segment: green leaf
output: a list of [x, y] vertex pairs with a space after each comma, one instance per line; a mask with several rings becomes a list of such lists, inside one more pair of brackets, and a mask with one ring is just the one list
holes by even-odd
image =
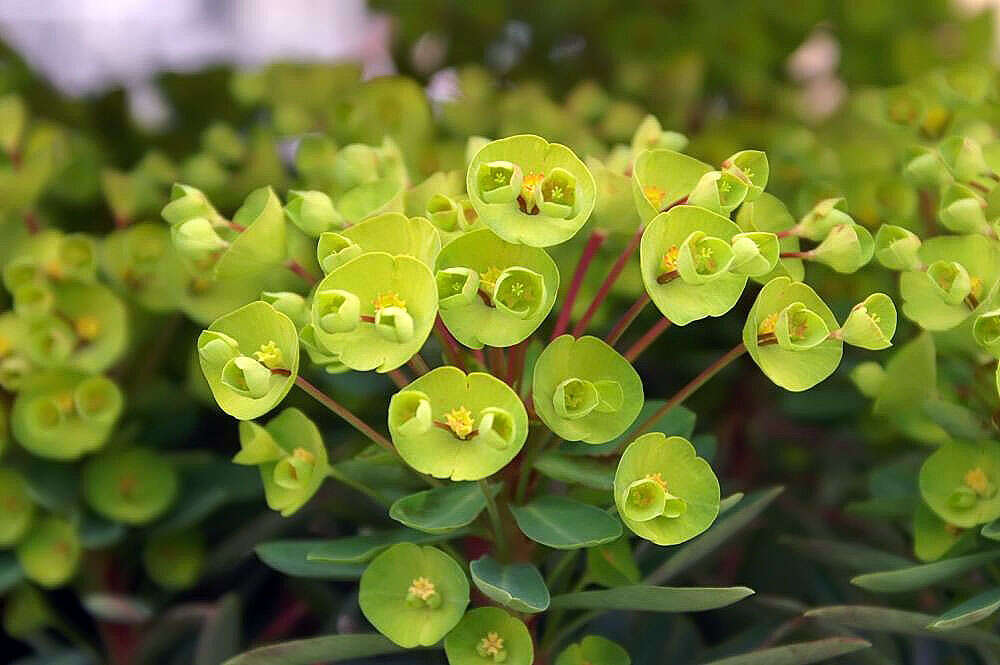
[[517, 612], [532, 613], [543, 612], [549, 607], [550, 594], [541, 575], [536, 567], [528, 563], [515, 563], [502, 565], [488, 555], [470, 563], [472, 581], [481, 592], [493, 600]]
[[931, 630], [926, 627], [937, 618], [926, 614], [873, 606], [860, 606], [840, 605], [817, 608], [807, 611], [804, 616], [821, 621], [826, 621], [851, 628], [930, 638], [963, 645], [996, 649], [1000, 649], [1000, 636], [976, 628], [964, 627], [946, 631]]
[[886, 593], [904, 592], [924, 588], [986, 564], [1000, 557], [1000, 550], [958, 557], [899, 569], [865, 574], [854, 577], [851, 581], [855, 585], [871, 591]]
[[620, 521], [614, 516], [596, 507], [560, 496], [549, 495], [541, 497], [524, 506], [512, 506], [511, 510], [520, 530], [531, 540], [556, 549], [573, 549], [593, 546], [611, 541], [621, 536], [622, 528]]
[[595, 490], [610, 490], [613, 485], [613, 479], [614, 469], [609, 465], [597, 460], [552, 452], [548, 452], [539, 457], [534, 464], [534, 469], [554, 480], [572, 484], [578, 484]]
[[317, 662], [339, 662], [400, 652], [404, 650], [379, 634], [361, 634], [332, 635], [286, 642], [254, 649], [227, 660], [223, 665], [311, 665]]
[[922, 410], [930, 419], [955, 438], [968, 439], [988, 438], [989, 434], [983, 425], [981, 418], [972, 410], [960, 405], [938, 399], [931, 399], [923, 403]]
[[927, 625], [929, 629], [946, 631], [976, 623], [994, 614], [1000, 607], [1000, 586], [981, 593], [950, 609], [935, 619], [933, 623]]
[[682, 588], [639, 585], [633, 585], [593, 591], [583, 591], [553, 596], [551, 604], [553, 608], [578, 609], [622, 610], [664, 612], [693, 612], [710, 610], [728, 606], [753, 594], [754, 590], [744, 587], [702, 588], [698, 587]]
[[333, 540], [326, 540], [309, 551], [306, 558], [310, 561], [319, 561], [344, 564], [366, 562], [391, 545], [402, 542], [420, 543], [440, 541], [442, 538], [410, 529], [404, 528], [354, 536]]
[[822, 661], [866, 649], [872, 646], [868, 641], [859, 638], [845, 637], [835, 637], [763, 649], [739, 655], [711, 661], [703, 665], [805, 665]]
[[357, 580], [366, 568], [361, 564], [341, 564], [319, 561], [310, 561], [307, 555], [317, 547], [328, 542], [324, 540], [280, 540], [261, 543], [255, 547], [256, 555], [269, 567], [290, 576], [323, 579]]
[[773, 488], [756, 492], [746, 498], [719, 520], [701, 536], [679, 548], [668, 560], [645, 578], [646, 583], [659, 584], [672, 578], [689, 568], [713, 551], [730, 537], [753, 521], [772, 502], [785, 490], [779, 486]]
[[641, 576], [628, 539], [624, 537], [610, 543], [587, 549], [587, 577], [596, 584], [607, 587], [614, 587], [638, 584]]
[[[390, 508], [389, 517], [413, 529], [433, 534], [447, 533], [468, 525], [475, 520], [485, 507], [485, 498], [478, 483], [455, 483], [446, 486], [427, 490], [403, 497], [395, 501]], [[500, 490], [501, 486], [497, 484], [490, 487], [494, 496]]]
[[778, 541], [809, 557], [826, 564], [858, 572], [885, 569], [897, 569], [912, 566], [911, 560], [866, 546], [824, 539], [783, 536]]

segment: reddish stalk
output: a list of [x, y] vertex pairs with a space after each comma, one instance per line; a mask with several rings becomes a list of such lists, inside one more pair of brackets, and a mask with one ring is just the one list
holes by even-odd
[[409, 382], [408, 378], [400, 369], [396, 369], [397, 370], [392, 370], [387, 373], [389, 377], [399, 390], [401, 390], [407, 386]]
[[288, 259], [284, 265], [287, 268], [309, 284], [314, 285], [320, 280], [294, 259]]
[[439, 314], [434, 325], [434, 330], [440, 341], [446, 355], [451, 363], [466, 372], [466, 366], [461, 349], [458, 343], [444, 324]]
[[530, 340], [524, 340], [513, 347], [508, 355], [507, 382], [517, 392], [516, 385], [520, 383], [523, 372], [527, 346]]
[[615, 325], [609, 333], [605, 340], [609, 345], [614, 346], [634, 320], [635, 320], [649, 302], [650, 298], [644, 290], [639, 297]]
[[813, 255], [811, 251], [793, 251], [791, 252], [783, 252], [779, 254], [779, 258], [796, 258], [807, 259], [812, 257]]
[[414, 372], [416, 376], [422, 376], [431, 370], [429, 366], [419, 353], [418, 353], [411, 357], [407, 364]]
[[676, 406], [680, 404], [717, 373], [745, 353], [747, 349], [744, 344], [740, 343], [735, 347], [710, 365], [676, 393], [645, 421], [628, 436], [633, 439], [646, 433], [665, 415]]
[[26, 212], [23, 217], [24, 224], [29, 234], [34, 235], [41, 231], [41, 227], [37, 217], [33, 212]]
[[591, 233], [583, 249], [554, 328], [551, 336], [551, 340], [565, 333], [568, 327], [574, 304], [590, 265], [600, 248], [607, 239], [607, 233], [600, 229], [595, 229]]
[[476, 360], [479, 365], [484, 368], [488, 367], [485, 355], [483, 354], [482, 350], [478, 349], [470, 349], [470, 351]]
[[655, 324], [624, 353], [624, 357], [630, 362], [634, 361], [665, 331], [671, 326], [671, 321], [664, 316]]
[[495, 376], [502, 379], [505, 373], [506, 365], [503, 349], [499, 347], [487, 347], [487, 349], [491, 373]]
[[628, 261], [638, 248], [644, 231], [644, 226], [640, 225], [626, 247], [616, 260], [583, 316], [573, 329], [572, 333], [576, 338], [584, 334], [597, 310], [606, 298], [617, 281]]

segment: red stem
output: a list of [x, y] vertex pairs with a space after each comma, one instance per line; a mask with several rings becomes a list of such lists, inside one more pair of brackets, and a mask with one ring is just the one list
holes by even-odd
[[600, 229], [595, 229], [591, 233], [583, 250], [575, 270], [551, 337], [552, 340], [565, 333], [568, 327], [574, 304], [586, 274], [590, 265], [600, 248], [607, 239], [607, 233]]
[[397, 388], [401, 390], [407, 386], [409, 382], [408, 378], [401, 370], [398, 369], [392, 370], [387, 373], [390, 378]]
[[30, 235], [36, 235], [41, 229], [38, 219], [34, 213], [29, 211], [24, 214], [23, 218], [24, 224]]
[[794, 251], [792, 252], [783, 252], [779, 254], [779, 258], [801, 258], [806, 259], [812, 256], [812, 251]]
[[466, 372], [466, 366], [460, 346], [445, 325], [438, 314], [434, 325], [434, 329], [441, 342], [445, 353], [451, 363]]
[[287, 268], [311, 285], [314, 285], [320, 280], [294, 259], [290, 259], [285, 263], [285, 267]]
[[650, 298], [644, 290], [639, 297], [615, 325], [609, 333], [605, 340], [609, 345], [614, 346], [634, 320], [635, 320], [649, 302]]
[[572, 334], [576, 337], [583, 335], [596, 312], [612, 289], [628, 261], [638, 248], [644, 231], [644, 226], [640, 225], [626, 247], [616, 260], [583, 316], [574, 328]]
[[[395, 449], [389, 440], [375, 430], [350, 410], [339, 403], [303, 377], [298, 376], [294, 379], [296, 385], [328, 409], [346, 421], [352, 426], [375, 443], [381, 446], [390, 452], [395, 453]], [[288, 375], [288, 370], [272, 370], [273, 373]]]
[[506, 365], [503, 349], [499, 347], [487, 347], [491, 370], [493, 375], [501, 379], [505, 375]]
[[633, 362], [640, 355], [666, 330], [671, 326], [671, 321], [665, 317], [662, 318], [654, 325], [625, 352], [624, 356], [629, 362]]

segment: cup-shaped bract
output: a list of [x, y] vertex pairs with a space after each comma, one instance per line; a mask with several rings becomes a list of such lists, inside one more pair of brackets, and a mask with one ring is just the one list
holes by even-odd
[[630, 151], [633, 156], [640, 154], [643, 150], [666, 149], [673, 151], [682, 151], [689, 142], [686, 136], [676, 131], [664, 130], [658, 119], [650, 113], [637, 125], [630, 144]]
[[967, 182], [982, 174], [989, 173], [990, 169], [984, 157], [982, 146], [973, 138], [956, 135], [952, 135], [944, 139], [938, 147], [942, 160], [955, 179], [961, 182]]
[[760, 197], [766, 187], [769, 177], [769, 163], [765, 153], [758, 150], [743, 150], [734, 154], [722, 162], [722, 169], [724, 173], [730, 174], [744, 183], [747, 188], [744, 201], [753, 202]]
[[874, 239], [866, 228], [853, 222], [849, 224], [843, 224], [833, 227], [819, 245], [809, 252], [809, 256], [814, 260], [824, 264], [836, 271], [842, 273], [854, 273], [870, 261], [874, 252]]
[[153, 534], [143, 547], [142, 560], [147, 575], [158, 585], [169, 590], [181, 590], [193, 586], [200, 576], [204, 565], [205, 555], [204, 540], [200, 532], [195, 530], [167, 531]]
[[945, 163], [939, 151], [923, 146], [915, 146], [908, 150], [903, 170], [904, 177], [913, 187], [932, 189], [936, 188], [951, 179], [948, 167]]
[[[202, 371], [217, 403], [223, 411], [240, 420], [249, 420], [260, 416], [277, 406], [294, 384], [299, 367], [299, 346], [297, 330], [291, 319], [264, 301], [255, 301], [215, 320], [199, 337], [197, 345]], [[238, 354], [233, 351], [231, 341], [238, 345]], [[228, 345], [230, 352], [224, 350]]]
[[[750, 275], [756, 282], [765, 283], [775, 276], [787, 276], [794, 280], [801, 281], [804, 277], [804, 261], [800, 258], [781, 258], [780, 253], [797, 253], [800, 249], [800, 239], [793, 233], [782, 233], [794, 229], [796, 222], [784, 203], [769, 193], [763, 192], [756, 201], [745, 201], [736, 212], [735, 221], [744, 232], [763, 232], [775, 234], [778, 239], [779, 257], [772, 270], [764, 275]], [[735, 266], [734, 272], [747, 272]]]
[[543, 422], [560, 437], [569, 441], [582, 441], [595, 444], [607, 442], [621, 435], [632, 424], [642, 408], [644, 398], [641, 379], [631, 364], [611, 347], [597, 337], [585, 336], [575, 340], [570, 334], [555, 339], [543, 350], [535, 364], [532, 393], [536, 412]]
[[230, 243], [220, 235], [210, 221], [202, 217], [196, 217], [172, 226], [170, 230], [172, 243], [181, 256], [195, 264], [209, 260], [212, 255], [226, 249]]
[[[585, 162], [595, 179], [597, 198], [592, 216], [593, 226], [617, 233], [626, 234], [634, 233], [640, 222], [633, 199], [631, 177], [624, 169], [615, 169], [610, 160], [604, 162], [592, 156], [588, 156]], [[631, 152], [626, 159], [626, 167], [631, 167]]]
[[320, 432], [314, 423], [298, 409], [288, 407], [264, 426], [248, 421], [241, 422], [239, 429], [241, 450], [232, 460], [239, 464], [259, 466], [268, 506], [287, 517], [299, 510], [317, 491], [329, 473], [328, 456]]
[[992, 521], [1000, 516], [1000, 443], [993, 441], [968, 442], [964, 441], [954, 441], [944, 444], [925, 460], [919, 475], [920, 492], [927, 505], [940, 517], [947, 522], [963, 528], [969, 528]]
[[319, 237], [322, 233], [336, 229], [343, 229], [346, 223], [342, 215], [334, 208], [333, 203], [329, 196], [324, 192], [312, 190], [288, 190], [288, 202], [284, 208], [285, 215], [293, 224], [310, 237]]
[[18, 543], [25, 535], [32, 523], [35, 516], [35, 505], [30, 496], [27, 482], [19, 472], [8, 468], [0, 468], [0, 503], [4, 508], [4, 516], [0, 523], [0, 548], [10, 547]]
[[525, 442], [528, 431], [527, 413], [519, 397], [506, 383], [488, 374], [477, 372], [466, 374], [451, 365], [437, 368], [418, 378], [392, 397], [389, 407], [388, 425], [392, 439], [404, 461], [418, 471], [435, 477], [456, 480], [478, 480], [489, 476], [501, 469], [515, 457]]
[[102, 447], [109, 437], [122, 410], [123, 400], [120, 389], [108, 379], [69, 371], [34, 372], [25, 378], [12, 408], [11, 425], [14, 436], [21, 446], [37, 456], [60, 460], [72, 460]]
[[796, 235], [818, 242], [822, 241], [834, 228], [843, 225], [853, 225], [854, 221], [846, 211], [846, 201], [842, 198], [828, 198], [817, 202], [809, 212], [801, 218], [795, 228]]
[[915, 270], [920, 267], [921, 262], [918, 254], [922, 243], [920, 237], [909, 230], [898, 225], [882, 224], [876, 233], [874, 254], [876, 259], [887, 269], [900, 271], [907, 270]]
[[337, 232], [323, 232], [319, 237], [317, 245], [317, 260], [323, 272], [327, 274], [335, 269], [360, 255], [364, 252], [359, 245], [342, 234]]
[[279, 199], [271, 187], [263, 187], [250, 193], [233, 218], [233, 223], [243, 228], [234, 238], [215, 264], [214, 276], [218, 279], [245, 279], [249, 276], [260, 274], [280, 264], [286, 259], [287, 247], [286, 241], [287, 231], [284, 213]]
[[492, 663], [510, 665], [531, 665], [534, 661], [534, 649], [531, 635], [523, 622], [519, 619], [496, 607], [479, 607], [468, 612], [448, 635], [445, 640], [445, 651], [449, 665], [482, 665]]
[[897, 313], [894, 303], [888, 295], [881, 293], [874, 293], [852, 308], [839, 334], [847, 344], [870, 350], [881, 350], [891, 346], [897, 323]]
[[62, 518], [50, 515], [37, 520], [27, 534], [18, 545], [15, 551], [18, 562], [26, 578], [46, 588], [56, 588], [68, 582], [76, 572], [81, 556], [81, 543], [79, 534], [73, 524]]
[[177, 307], [178, 294], [183, 287], [185, 270], [170, 240], [170, 231], [161, 223], [143, 222], [110, 232], [103, 243], [101, 255], [103, 271], [111, 280], [117, 291], [136, 301], [144, 308], [158, 312], [171, 310]]
[[781, 249], [779, 239], [775, 233], [757, 231], [737, 233], [732, 237], [731, 248], [734, 256], [729, 270], [734, 273], [747, 275], [751, 277], [760, 277], [771, 273], [778, 264]]
[[728, 271], [734, 258], [730, 242], [740, 231], [739, 227], [728, 219], [702, 207], [682, 205], [660, 214], [648, 224], [643, 234], [640, 247], [640, 264], [643, 282], [650, 297], [662, 314], [678, 326], [710, 316], [720, 316], [728, 311], [736, 304], [748, 280], [747, 275]]
[[699, 180], [688, 196], [687, 203], [691, 205], [701, 206], [720, 214], [727, 216], [741, 204], [747, 195], [748, 187], [746, 183], [730, 173], [719, 171], [709, 171]]
[[[744, 344], [754, 361], [772, 382], [790, 391], [799, 392], [813, 387], [834, 372], [840, 363], [843, 351], [843, 342], [835, 336], [826, 335], [816, 343], [816, 330], [836, 331], [839, 326], [832, 312], [812, 288], [801, 282], [794, 282], [786, 277], [775, 277], [762, 288], [750, 312], [743, 331]], [[783, 332], [789, 336], [784, 345], [778, 337], [779, 323], [783, 321]], [[784, 327], [788, 323], [803, 325], [802, 329]]]
[[975, 341], [984, 349], [996, 357], [1000, 358], [1000, 309], [994, 309], [978, 315], [974, 321], [972, 330]]
[[156, 519], [171, 505], [178, 491], [178, 475], [172, 463], [153, 450], [143, 447], [131, 447], [124, 449], [115, 449], [89, 460], [83, 470], [83, 494], [89, 506], [97, 513], [114, 521], [132, 525], [141, 525]]
[[205, 218], [213, 222], [223, 222], [224, 220], [203, 192], [195, 187], [179, 183], [173, 185], [170, 195], [170, 200], [162, 210], [160, 215], [172, 226], [197, 217]]
[[[621, 518], [628, 528], [641, 537], [659, 545], [672, 545], [687, 541], [706, 530], [719, 514], [720, 488], [717, 478], [706, 460], [698, 456], [692, 444], [686, 439], [676, 436], [667, 437], [661, 433], [654, 432], [640, 436], [628, 445], [621, 457], [614, 478], [614, 498]], [[661, 510], [653, 515], [651, 505]]]
[[397, 368], [408, 361], [422, 347], [432, 328], [437, 314], [437, 293], [434, 277], [427, 265], [415, 258], [404, 255], [394, 256], [385, 252], [368, 252], [333, 270], [317, 285], [311, 312], [312, 333], [319, 348], [352, 369], [361, 371], [376, 370], [384, 373]]
[[659, 149], [641, 151], [635, 158], [632, 173], [632, 190], [636, 208], [643, 223], [648, 223], [660, 213], [686, 199], [704, 175], [713, 170], [711, 166], [691, 157], [672, 150]]
[[[484, 346], [505, 347], [520, 343], [534, 332], [552, 309], [559, 289], [559, 270], [551, 258], [543, 249], [506, 242], [488, 229], [481, 229], [464, 234], [450, 242], [439, 254], [436, 263], [436, 278], [451, 285], [452, 291], [459, 281], [452, 270], [459, 269], [478, 275], [477, 296], [471, 299], [450, 300], [441, 309], [441, 317], [450, 332], [464, 345], [478, 349]], [[450, 298], [448, 294], [439, 291], [439, 297]], [[460, 288], [466, 288], [464, 281]]]
[[467, 577], [457, 562], [437, 548], [401, 542], [387, 549], [372, 560], [360, 579], [359, 604], [364, 615], [378, 631], [403, 648], [435, 645], [459, 623], [469, 602], [469, 585]]
[[942, 192], [938, 215], [939, 220], [944, 227], [953, 232], [959, 234], [978, 233], [991, 236], [992, 230], [986, 216], [986, 202], [971, 187], [958, 183], [952, 183]]
[[1000, 274], [1000, 251], [994, 241], [979, 234], [962, 236], [936, 236], [925, 241], [919, 251], [919, 258], [927, 270], [910, 270], [900, 274], [900, 290], [903, 300], [902, 308], [903, 314], [926, 330], [939, 331], [955, 328], [976, 311], [989, 309], [986, 296], [991, 292]]
[[588, 635], [578, 643], [571, 644], [559, 654], [555, 661], [555, 665], [631, 665], [631, 660], [626, 650], [617, 643], [597, 635]]
[[440, 236], [430, 222], [423, 217], [408, 217], [398, 212], [389, 212], [366, 219], [339, 232], [341, 236], [360, 247], [361, 253], [376, 252], [385, 252], [395, 256], [407, 256], [417, 259], [429, 267], [433, 267], [436, 258], [441, 249]]
[[469, 164], [466, 180], [467, 193], [480, 219], [501, 238], [512, 243], [521, 243], [536, 247], [546, 247], [564, 242], [572, 237], [585, 223], [593, 210], [596, 198], [596, 184], [585, 164], [568, 148], [534, 135], [518, 135], [490, 142], [480, 149]]
[[271, 305], [277, 310], [290, 318], [299, 329], [310, 321], [310, 308], [305, 298], [298, 293], [286, 291], [263, 291], [260, 296], [261, 300]]

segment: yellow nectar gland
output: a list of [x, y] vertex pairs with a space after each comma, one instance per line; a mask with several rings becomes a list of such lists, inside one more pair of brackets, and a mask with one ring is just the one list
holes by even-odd
[[82, 340], [91, 341], [97, 337], [100, 331], [100, 322], [96, 316], [92, 315], [85, 315], [78, 318], [74, 321], [74, 328], [76, 333]]
[[504, 649], [504, 639], [496, 632], [490, 631], [482, 638], [477, 646], [477, 653], [483, 657], [495, 657], [501, 654]]
[[659, 210], [663, 208], [666, 192], [660, 188], [652, 185], [648, 185], [643, 188], [643, 193], [648, 202], [656, 209]]
[[502, 272], [497, 266], [491, 266], [488, 270], [480, 274], [480, 283], [489, 294], [492, 294], [497, 280], [498, 280]]
[[533, 200], [533, 196], [536, 186], [544, 180], [544, 174], [535, 172], [525, 175], [522, 181], [521, 195], [525, 201]]
[[758, 333], [761, 334], [769, 334], [774, 333], [778, 317], [778, 313], [776, 312], [769, 315], [762, 320], [759, 326]]
[[972, 276], [970, 279], [970, 292], [974, 298], [979, 299], [981, 298], [983, 289], [983, 284], [982, 280], [978, 277]]
[[668, 273], [676, 271], [677, 267], [677, 261], [679, 250], [678, 246], [673, 245], [663, 255], [660, 266], [663, 273]]
[[377, 296], [373, 302], [374, 309], [377, 311], [387, 307], [397, 307], [405, 311], [406, 309], [406, 303], [395, 291], [388, 291]]
[[274, 369], [279, 367], [283, 361], [283, 355], [281, 350], [272, 339], [265, 344], [261, 344], [260, 349], [253, 354], [258, 361], [270, 369]]
[[10, 354], [12, 348], [12, 344], [9, 338], [0, 335], [0, 358], [3, 358]]
[[74, 407], [74, 402], [72, 393], [68, 392], [64, 392], [55, 396], [54, 400], [58, 408], [64, 413], [70, 412]]
[[983, 469], [979, 467], [975, 467], [967, 472], [964, 477], [964, 483], [981, 497], [986, 497], [990, 492], [992, 485]]
[[48, 276], [54, 279], [59, 280], [63, 278], [64, 272], [62, 265], [57, 260], [51, 260], [44, 265], [43, 269]]
[[445, 422], [447, 426], [458, 438], [463, 439], [467, 438], [472, 432], [474, 428], [474, 421], [472, 417], [472, 413], [465, 406], [463, 406], [453, 409], [444, 415]]
[[647, 474], [646, 479], [651, 480], [657, 483], [664, 491], [668, 491], [668, 487], [666, 481], [662, 478], [662, 474], [659, 472], [651, 474]]
[[407, 592], [424, 601], [426, 601], [436, 594], [436, 589], [434, 584], [427, 578], [423, 576], [413, 579]]

